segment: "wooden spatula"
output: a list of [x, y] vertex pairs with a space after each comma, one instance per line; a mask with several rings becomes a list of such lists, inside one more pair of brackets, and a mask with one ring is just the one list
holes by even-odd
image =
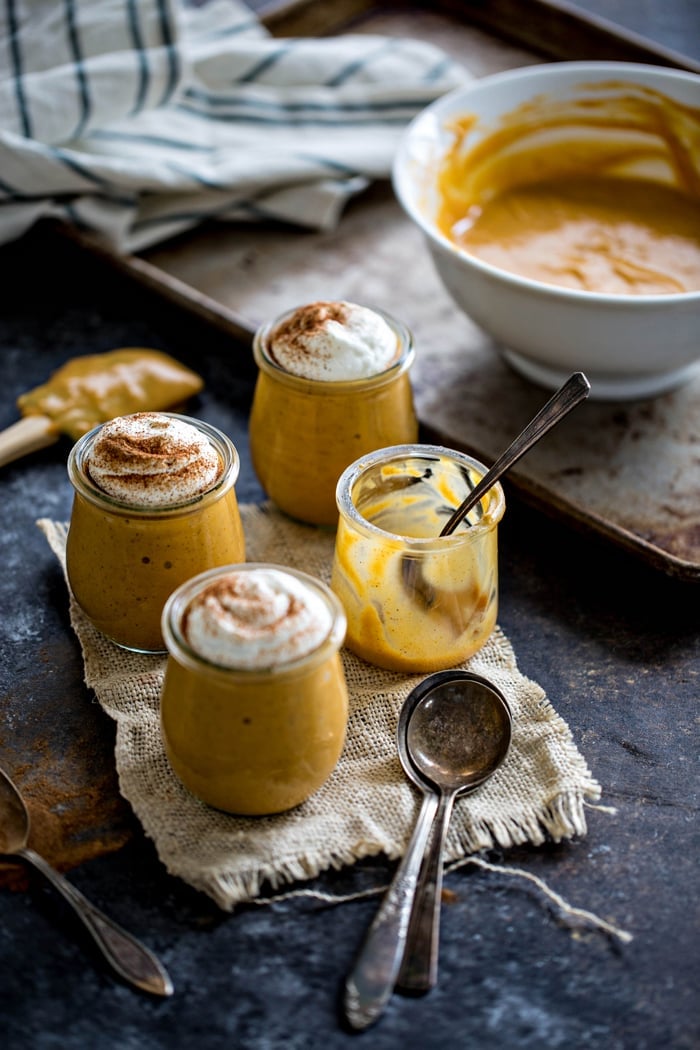
[[117, 416], [140, 411], [156, 411], [178, 408], [202, 389], [204, 384], [201, 377], [162, 351], [143, 348], [121, 348], [99, 354], [87, 355], [70, 360], [55, 372], [47, 382], [20, 396], [16, 402], [22, 418], [0, 433], [0, 466], [56, 442], [63, 432], [75, 441], [93, 427]]

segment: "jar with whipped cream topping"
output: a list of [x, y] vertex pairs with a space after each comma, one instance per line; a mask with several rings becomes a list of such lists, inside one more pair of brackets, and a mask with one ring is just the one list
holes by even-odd
[[161, 698], [161, 727], [165, 750], [174, 773], [193, 795], [215, 808], [241, 815], [263, 815], [287, 811], [305, 801], [327, 781], [341, 756], [349, 711], [346, 684], [339, 650], [344, 640], [346, 621], [341, 604], [325, 584], [304, 572], [263, 563], [246, 563], [210, 570], [183, 584], [167, 599], [161, 624], [169, 653]]
[[234, 486], [239, 472], [239, 454], [228, 437], [205, 422], [177, 414], [144, 412], [121, 416], [91, 430], [76, 443], [69, 454], [68, 473], [75, 492], [66, 549], [67, 577], [76, 602], [96, 629], [123, 648], [144, 653], [165, 651], [160, 619], [166, 599], [182, 582], [209, 568], [245, 559], [244, 535]]
[[255, 471], [269, 498], [291, 517], [313, 524], [335, 526], [338, 516], [334, 490], [341, 473], [355, 458], [379, 447], [417, 441], [418, 430], [409, 375], [415, 352], [410, 331], [383, 311], [343, 301], [321, 301], [302, 306], [259, 328], [253, 341], [254, 356], [259, 369], [249, 425], [251, 456]]

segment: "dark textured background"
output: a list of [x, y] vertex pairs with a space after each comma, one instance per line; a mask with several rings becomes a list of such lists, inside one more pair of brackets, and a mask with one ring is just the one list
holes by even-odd
[[[168, 1001], [149, 1000], [113, 980], [55, 894], [8, 868], [0, 895], [0, 1028], [4, 1047], [122, 1050], [194, 1046], [286, 1050], [349, 1046], [357, 1038], [373, 1050], [453, 1048], [577, 1048], [690, 1050], [700, 1045], [697, 997], [697, 721], [700, 651], [697, 587], [668, 579], [618, 551], [521, 507], [505, 485], [509, 507], [501, 531], [501, 624], [513, 644], [522, 671], [540, 683], [567, 722], [615, 814], [590, 811], [588, 836], [572, 843], [512, 851], [489, 858], [537, 874], [566, 899], [633, 932], [635, 940], [625, 947], [586, 927], [572, 930], [534, 887], [518, 880], [467, 868], [446, 878], [439, 986], [425, 999], [394, 998], [380, 1025], [362, 1036], [350, 1035], [339, 1020], [338, 994], [379, 898], [332, 906], [309, 900], [244, 907], [231, 916], [166, 873], [119, 793], [113, 763], [113, 727], [82, 683], [80, 651], [68, 623], [65, 584], [34, 519], [41, 516], [68, 518], [71, 498], [65, 471], [67, 445], [64, 441], [1, 472], [0, 762], [21, 782], [33, 809], [35, 844], [64, 867], [75, 885], [157, 951], [173, 977], [177, 993]], [[239, 498], [253, 501], [261, 495], [247, 455], [247, 414], [255, 376], [252, 361], [220, 333], [197, 323], [63, 243], [36, 233], [0, 251], [0, 427], [15, 420], [14, 398], [72, 355], [127, 345], [159, 346], [203, 372], [207, 386], [193, 413], [227, 430], [242, 453]], [[697, 24], [696, 2], [615, 3], [580, 5], [635, 17], [633, 28], [682, 49], [677, 26]], [[331, 893], [348, 893], [388, 882], [394, 867], [381, 857], [324, 876], [312, 885]]]

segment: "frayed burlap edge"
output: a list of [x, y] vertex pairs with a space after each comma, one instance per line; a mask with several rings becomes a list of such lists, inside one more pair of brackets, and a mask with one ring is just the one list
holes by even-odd
[[[345, 750], [336, 771], [316, 795], [291, 813], [265, 818], [238, 818], [215, 811], [194, 799], [171, 772], [160, 738], [159, 699], [165, 659], [121, 651], [92, 628], [70, 595], [71, 622], [82, 648], [86, 683], [117, 727], [115, 757], [121, 793], [128, 800], [168, 871], [210, 896], [225, 911], [259, 895], [266, 883], [275, 889], [383, 852], [392, 860], [403, 854], [417, 814], [417, 793], [404, 776], [396, 754], [394, 734], [401, 703], [421, 677], [377, 670], [345, 651], [343, 657], [350, 696], [350, 717]], [[600, 798], [601, 789], [574, 743], [570, 729], [549, 702], [540, 686], [520, 674], [509, 640], [497, 626], [484, 648], [463, 666], [491, 678], [505, 694], [513, 711], [515, 731], [508, 759], [486, 786], [456, 805], [446, 846], [446, 859], [453, 861], [488, 849], [561, 840], [586, 834], [585, 803]], [[332, 533], [291, 522], [268, 504], [241, 506], [249, 560], [286, 563], [328, 580], [333, 544]], [[65, 570], [66, 524], [41, 518], [38, 524]]]

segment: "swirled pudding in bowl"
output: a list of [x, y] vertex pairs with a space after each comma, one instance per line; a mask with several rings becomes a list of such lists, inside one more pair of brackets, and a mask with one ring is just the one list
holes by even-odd
[[431, 104], [408, 127], [394, 162], [394, 185], [401, 205], [423, 234], [440, 278], [457, 305], [489, 334], [508, 363], [532, 381], [556, 389], [572, 371], [586, 372], [594, 399], [626, 399], [660, 395], [700, 375], [700, 92], [697, 75], [670, 68], [615, 62], [561, 62], [513, 70], [473, 81]]

